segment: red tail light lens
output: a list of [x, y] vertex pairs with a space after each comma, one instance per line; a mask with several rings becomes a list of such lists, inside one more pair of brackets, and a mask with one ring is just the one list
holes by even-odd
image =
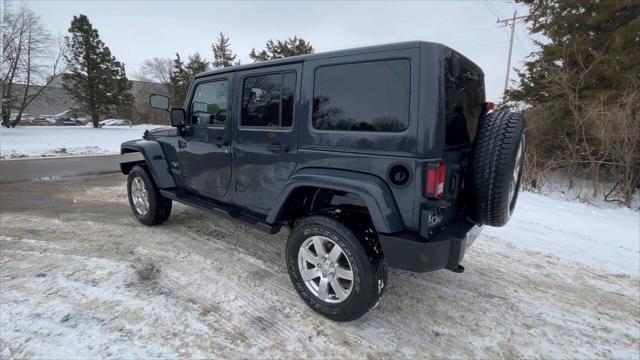
[[428, 166], [425, 181], [425, 195], [432, 198], [441, 199], [444, 195], [445, 191], [446, 169], [446, 164], [442, 162], [437, 164], [433, 164]]
[[495, 103], [491, 102], [486, 102], [485, 105], [486, 110], [489, 111], [493, 110], [495, 107]]

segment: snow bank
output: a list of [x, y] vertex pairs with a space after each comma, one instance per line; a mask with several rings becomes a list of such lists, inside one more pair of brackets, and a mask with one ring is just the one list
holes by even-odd
[[514, 215], [506, 226], [501, 228], [484, 227], [483, 234], [509, 241], [518, 247], [539, 252], [550, 253], [564, 259], [577, 262], [613, 273], [622, 273], [636, 276], [640, 276], [640, 213], [626, 208], [604, 209], [576, 202], [569, 202], [531, 193], [525, 192], [520, 195]]
[[4, 159], [30, 157], [40, 157], [116, 153], [120, 152], [120, 144], [124, 141], [141, 138], [145, 130], [160, 127], [156, 125], [136, 125], [131, 127], [110, 127], [97, 129], [85, 127], [20, 127], [12, 129], [0, 127], [0, 158]]

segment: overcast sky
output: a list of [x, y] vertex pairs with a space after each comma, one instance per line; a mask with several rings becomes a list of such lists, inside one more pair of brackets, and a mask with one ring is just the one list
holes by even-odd
[[[507, 29], [496, 24], [497, 16], [510, 17], [516, 9], [519, 15], [526, 14], [526, 8], [508, 1], [476, 1], [456, 2], [444, 1], [376, 2], [354, 1], [349, 2], [273, 1], [247, 1], [225, 2], [203, 1], [77, 1], [29, 0], [27, 5], [41, 16], [46, 26], [55, 34], [66, 35], [73, 15], [86, 14], [116, 58], [125, 63], [130, 76], [137, 71], [145, 59], [155, 57], [173, 57], [177, 51], [184, 57], [197, 51], [207, 59], [212, 59], [211, 45], [220, 31], [230, 36], [232, 48], [244, 64], [250, 62], [248, 55], [252, 48], [262, 49], [268, 39], [281, 39], [296, 35], [310, 41], [317, 52], [406, 40], [425, 40], [443, 43], [457, 50], [481, 66], [486, 75], [487, 100], [496, 101], [502, 96], [507, 60], [509, 36]], [[521, 62], [534, 48], [523, 24], [518, 24], [514, 43], [512, 66], [519, 66]]]

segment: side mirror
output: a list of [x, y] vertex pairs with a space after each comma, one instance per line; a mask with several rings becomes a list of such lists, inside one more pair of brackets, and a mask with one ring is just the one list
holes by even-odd
[[168, 110], [169, 108], [169, 99], [167, 96], [156, 94], [151, 94], [149, 99], [149, 103], [152, 108], [164, 110]]
[[175, 127], [182, 127], [186, 125], [186, 121], [185, 120], [186, 116], [185, 114], [185, 110], [181, 108], [171, 108], [170, 111], [170, 117], [171, 125]]

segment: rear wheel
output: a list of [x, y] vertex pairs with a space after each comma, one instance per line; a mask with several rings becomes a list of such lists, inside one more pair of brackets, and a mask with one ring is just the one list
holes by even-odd
[[127, 183], [128, 197], [130, 206], [137, 220], [146, 225], [156, 225], [162, 223], [167, 220], [171, 212], [172, 205], [172, 201], [163, 197], [146, 170], [140, 166], [134, 166], [129, 173]]
[[479, 223], [494, 226], [502, 226], [507, 223], [515, 208], [518, 195], [525, 149], [524, 120], [521, 113], [501, 112], [492, 112], [482, 120], [474, 143], [473, 157], [472, 186], [475, 205], [475, 220]]
[[371, 237], [376, 236], [371, 229], [359, 229], [357, 225], [351, 226], [337, 217], [328, 214], [311, 216], [302, 220], [292, 231], [289, 237], [286, 254], [289, 275], [296, 290], [303, 300], [316, 312], [334, 321], [350, 321], [362, 316], [377, 304], [384, 291], [387, 279], [387, 268], [378, 244]]

